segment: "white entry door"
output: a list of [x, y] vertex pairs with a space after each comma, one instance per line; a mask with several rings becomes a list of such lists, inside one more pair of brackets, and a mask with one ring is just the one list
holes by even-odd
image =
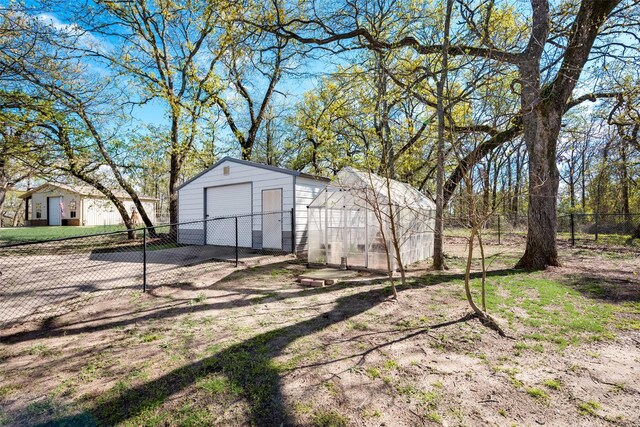
[[53, 226], [61, 226], [61, 197], [48, 197], [48, 210], [47, 215], [48, 221], [48, 225]]
[[263, 231], [263, 248], [274, 249], [282, 249], [282, 189], [274, 189], [272, 190], [264, 190], [262, 193], [262, 205], [263, 219], [262, 223]]
[[[238, 216], [238, 246], [251, 248], [252, 244], [252, 196], [250, 183], [245, 183], [206, 188], [206, 210], [207, 216], [206, 227], [207, 245], [235, 246], [236, 240], [236, 228], [235, 217]], [[226, 217], [218, 220], [212, 220], [212, 218]]]

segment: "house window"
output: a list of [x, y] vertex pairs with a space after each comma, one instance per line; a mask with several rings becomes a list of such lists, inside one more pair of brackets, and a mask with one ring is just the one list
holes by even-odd
[[38, 219], [42, 218], [42, 203], [38, 202], [36, 203], [35, 204], [35, 213], [36, 219]]
[[223, 175], [229, 175], [230, 173], [230, 166], [224, 166], [223, 169]]
[[70, 218], [76, 218], [77, 214], [76, 215], [77, 209], [77, 205], [75, 199], [72, 199], [69, 205], [70, 213]]

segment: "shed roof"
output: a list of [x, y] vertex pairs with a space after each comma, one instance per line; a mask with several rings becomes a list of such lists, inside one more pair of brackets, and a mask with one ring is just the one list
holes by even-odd
[[259, 168], [290, 175], [312, 179], [327, 182], [331, 179], [297, 171], [278, 167], [245, 160], [238, 159], [226, 156], [208, 168], [186, 181], [177, 188], [179, 190], [190, 183], [214, 169], [223, 163], [228, 161], [248, 166]]
[[[321, 192], [309, 206], [322, 206], [326, 204], [328, 200], [326, 196], [326, 192], [355, 192], [361, 196], [353, 196], [370, 204], [372, 198], [387, 204], [390, 199], [392, 205], [414, 207], [426, 210], [431, 210], [435, 209], [435, 203], [427, 196], [409, 184], [394, 180], [389, 180], [389, 189], [387, 189], [387, 179], [379, 176], [370, 172], [363, 171], [350, 167], [345, 167], [335, 176], [330, 185]], [[324, 192], [326, 197], [321, 197]]]
[[[22, 194], [19, 197], [23, 199], [30, 197], [35, 193], [42, 191], [45, 188], [49, 186], [55, 187], [66, 191], [84, 196], [104, 198], [105, 195], [93, 187], [86, 185], [76, 185], [72, 186], [65, 184], [53, 182], [49, 182], [41, 185]], [[112, 193], [119, 199], [131, 199], [131, 196], [124, 190], [111, 189]], [[140, 195], [138, 197], [142, 200], [158, 200], [155, 198], [150, 196]]]

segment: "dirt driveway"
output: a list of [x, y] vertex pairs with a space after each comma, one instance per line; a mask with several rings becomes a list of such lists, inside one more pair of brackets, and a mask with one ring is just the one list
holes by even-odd
[[[15, 252], [15, 256], [0, 256], [0, 324], [9, 324], [27, 319], [31, 320], [65, 312], [76, 308], [87, 300], [97, 301], [127, 292], [141, 292], [143, 287], [143, 255], [141, 251], [123, 251], [119, 252], [92, 252], [75, 254], [25, 255]], [[147, 285], [154, 286], [179, 281], [214, 270], [228, 267], [228, 263], [235, 261], [235, 249], [215, 246], [188, 246], [147, 251]], [[239, 252], [239, 260], [245, 265], [252, 265], [260, 262], [269, 256], [244, 252]]]

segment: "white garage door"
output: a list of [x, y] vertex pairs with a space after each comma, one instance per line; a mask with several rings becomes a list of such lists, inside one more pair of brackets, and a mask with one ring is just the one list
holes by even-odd
[[[230, 217], [240, 215], [246, 215], [251, 214], [252, 208], [252, 202], [251, 183], [206, 188], [207, 218]], [[207, 244], [213, 245], [234, 246], [236, 241], [235, 226], [235, 218], [207, 221]], [[251, 247], [252, 243], [252, 216], [238, 217], [238, 245], [242, 247]]]

